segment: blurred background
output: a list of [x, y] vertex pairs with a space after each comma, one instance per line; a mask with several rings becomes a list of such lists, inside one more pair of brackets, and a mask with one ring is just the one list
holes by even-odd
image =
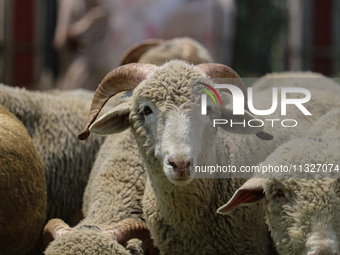
[[334, 0], [170, 0], [0, 0], [0, 82], [10, 85], [24, 87], [31, 89], [44, 89], [59, 88], [64, 89], [85, 88], [94, 89], [105, 74], [117, 66], [122, 55], [132, 44], [150, 38], [162, 38], [167, 39], [183, 36], [188, 36], [202, 43], [212, 54], [216, 62], [230, 65], [243, 77], [258, 77], [269, 72], [309, 70], [336, 78], [340, 73], [340, 1]]

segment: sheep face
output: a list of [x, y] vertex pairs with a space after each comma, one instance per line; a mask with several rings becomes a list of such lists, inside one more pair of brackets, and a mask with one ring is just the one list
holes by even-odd
[[[197, 161], [197, 156], [192, 153], [191, 147], [202, 147], [202, 144], [197, 143], [198, 139], [195, 139], [191, 124], [190, 79], [194, 77], [204, 77], [201, 71], [188, 65], [177, 65], [179, 64], [157, 69], [152, 76], [142, 84], [137, 87], [132, 98], [132, 110], [130, 116], [131, 129], [135, 136], [139, 145], [143, 145], [140, 150], [150, 167], [152, 174], [161, 178], [165, 176], [175, 185], [185, 185], [191, 182], [194, 176], [191, 165]], [[205, 125], [200, 125], [201, 129]]]
[[285, 179], [263, 179], [253, 178], [246, 182], [235, 194], [229, 202], [217, 211], [221, 213], [227, 213], [238, 205], [252, 203], [264, 198], [263, 202], [265, 207], [267, 223], [279, 254], [291, 255], [296, 254], [304, 255], [323, 254], [332, 255], [339, 254], [340, 246], [340, 183], [339, 179], [320, 178], [316, 179], [289, 178]]
[[[198, 69], [188, 65], [177, 65], [166, 68], [165, 67], [157, 69], [149, 79], [143, 82], [135, 89], [131, 98], [118, 107], [125, 109], [124, 121], [116, 121], [119, 123], [126, 123], [125, 128], [130, 126], [139, 147], [140, 152], [144, 158], [147, 165], [153, 165], [150, 169], [153, 175], [162, 178], [167, 177], [174, 185], [183, 185], [187, 184], [192, 180], [194, 176], [190, 169], [192, 162], [191, 153], [190, 110], [190, 77], [203, 77], [202, 72]], [[91, 132], [98, 132], [103, 127], [99, 126], [108, 118], [104, 116], [91, 126]], [[108, 115], [117, 117], [117, 109], [113, 109]]]
[[[209, 118], [194, 118], [196, 111], [192, 106], [191, 80], [199, 78], [207, 79], [206, 75], [198, 68], [181, 61], [172, 61], [153, 71], [151, 75], [137, 86], [131, 97], [92, 124], [90, 131], [96, 133], [112, 133], [121, 131], [126, 128], [130, 127], [149, 172], [158, 178], [166, 178], [176, 185], [185, 185], [191, 182], [194, 177], [192, 165], [196, 164], [198, 160], [217, 162], [215, 158], [209, 156], [214, 154], [214, 142], [218, 129], [213, 127]], [[229, 107], [222, 107], [214, 112], [215, 117], [232, 118], [231, 113]], [[228, 131], [240, 133], [249, 131], [235, 129]], [[244, 118], [255, 118], [247, 113]], [[228, 99], [231, 95], [223, 95]], [[201, 139], [207, 137], [210, 139]], [[201, 136], [206, 133], [210, 134]], [[260, 131], [256, 129], [254, 132]]]
[[[134, 102], [130, 116], [131, 129], [135, 136], [139, 149], [143, 156], [150, 172], [158, 178], [166, 177], [172, 183], [176, 185], [182, 186], [191, 182], [195, 176], [192, 166], [197, 164], [198, 160], [205, 156], [199, 148], [204, 148], [210, 151], [215, 149], [213, 147], [213, 142], [216, 136], [217, 128], [212, 128], [208, 121], [198, 121], [194, 119], [190, 103], [187, 97], [183, 97], [183, 104], [173, 99], [154, 100], [153, 98], [146, 98], [143, 92], [142, 86], [136, 90], [136, 94], [132, 102]], [[203, 138], [203, 133], [209, 133], [210, 142]]]
[[268, 180], [264, 186], [265, 198], [265, 205], [268, 225], [271, 231], [273, 239], [280, 254], [337, 254], [339, 250], [340, 233], [339, 229], [340, 225], [340, 215], [339, 211], [340, 207], [340, 187], [338, 179], [322, 179], [316, 180], [298, 179]]
[[137, 125], [140, 125], [139, 129], [133, 131], [136, 132], [136, 137], [142, 138], [140, 142], [145, 145], [149, 144], [149, 146], [142, 147], [146, 149], [145, 158], [149, 158], [153, 159], [152, 165], [156, 165], [158, 167], [151, 169], [154, 170], [163, 169], [163, 173], [158, 173], [158, 171], [152, 171], [154, 175], [164, 174], [171, 182], [177, 185], [184, 185], [190, 182], [194, 176], [190, 170], [191, 158], [190, 151], [191, 145], [190, 136], [189, 113], [188, 109], [181, 109], [176, 107], [173, 109], [164, 111], [162, 107], [157, 107], [151, 103], [146, 101], [142, 101], [137, 108], [138, 112], [133, 116], [138, 118]]

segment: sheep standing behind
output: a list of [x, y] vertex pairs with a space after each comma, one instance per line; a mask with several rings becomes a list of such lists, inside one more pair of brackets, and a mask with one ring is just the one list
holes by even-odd
[[80, 143], [77, 139], [77, 133], [81, 126], [86, 120], [88, 110], [90, 107], [93, 92], [82, 90], [78, 93], [74, 92], [50, 92], [28, 91], [24, 89], [15, 88], [0, 84], [0, 104], [4, 105], [11, 112], [22, 122], [28, 131], [39, 154], [44, 166], [47, 184], [48, 203], [47, 210], [47, 219], [58, 217], [73, 225], [79, 222], [82, 217], [81, 210], [83, 193], [88, 180], [89, 174], [97, 152], [105, 139], [104, 137], [93, 137], [88, 141]]
[[267, 223], [279, 254], [286, 255], [337, 255], [340, 251], [340, 157], [340, 108], [335, 108], [319, 120], [304, 137], [294, 139], [280, 146], [260, 164], [275, 166], [293, 166], [293, 170], [288, 172], [257, 174], [240, 187], [228, 203], [220, 208], [217, 212], [228, 213], [240, 205], [246, 205], [262, 199], [266, 214]]
[[123, 65], [131, 63], [145, 63], [154, 64], [159, 66], [171, 60], [178, 59], [194, 64], [207, 63], [214, 62], [210, 54], [206, 48], [198, 42], [190, 38], [186, 37], [181, 37], [169, 40], [153, 39], [146, 40], [141, 42], [134, 45], [129, 49], [125, 52], [121, 60], [120, 65]]
[[[62, 222], [51, 226], [51, 221], [45, 228], [45, 234], [61, 232], [60, 236], [57, 234], [51, 234], [58, 237], [49, 245], [45, 252], [46, 255], [99, 254], [103, 255], [116, 254], [144, 254], [143, 249], [138, 241], [131, 240], [125, 247], [117, 243], [111, 231], [115, 229], [115, 224], [129, 218], [142, 219], [142, 207], [141, 202], [145, 187], [146, 175], [143, 163], [138, 154], [135, 144], [133, 143], [131, 134], [126, 131], [124, 133], [108, 137], [99, 152], [89, 179], [84, 196], [83, 212], [85, 217], [78, 225], [71, 229]], [[124, 153], [121, 152], [123, 148]]]
[[[225, 193], [231, 195], [244, 181], [240, 179], [231, 179], [195, 178], [189, 166], [193, 162], [196, 166], [203, 162], [209, 165], [232, 165], [238, 167], [245, 165], [253, 165], [261, 161], [281, 143], [292, 137], [301, 135], [310, 125], [310, 121], [301, 122], [299, 128], [288, 131], [268, 129], [275, 137], [273, 141], [261, 141], [256, 137], [245, 133], [261, 133], [263, 128], [244, 129], [239, 126], [226, 132], [222, 128], [212, 129], [209, 123], [203, 121], [195, 125], [199, 134], [192, 141], [190, 121], [190, 79], [199, 77], [205, 80], [207, 76], [222, 78], [226, 77], [239, 78], [237, 74], [228, 67], [216, 64], [189, 65], [182, 61], [172, 61], [160, 67], [146, 64], [130, 64], [118, 68], [107, 75], [97, 89], [91, 108], [88, 122], [84, 131], [78, 137], [84, 140], [89, 134], [89, 126], [91, 132], [103, 134], [115, 133], [130, 128], [147, 169], [148, 178], [143, 199], [143, 212], [151, 231], [156, 244], [162, 254], [239, 254], [268, 254], [272, 249], [263, 217], [263, 212], [260, 206], [255, 209], [244, 208], [237, 211], [236, 215], [224, 218], [214, 213], [221, 202]], [[132, 96], [94, 122], [107, 99], [119, 92], [134, 89]], [[318, 111], [314, 111], [312, 119], [316, 119], [325, 113], [323, 103], [329, 106], [338, 100], [330, 97], [326, 102], [314, 98], [308, 103], [317, 109], [317, 104], [323, 104]], [[216, 118], [233, 118], [227, 107], [218, 108]], [[202, 132], [211, 132], [209, 139], [203, 139]], [[247, 120], [256, 117], [247, 112], [243, 117]], [[223, 96], [230, 100], [230, 95], [222, 92]], [[191, 155], [191, 148], [200, 148]], [[294, 110], [292, 116], [296, 117]], [[238, 84], [241, 89], [246, 89]], [[232, 134], [237, 132], [242, 134]]]
[[283, 72], [281, 73], [271, 73], [264, 76], [257, 80], [253, 85], [255, 91], [259, 92], [263, 92], [269, 88], [276, 87], [302, 87], [315, 90], [322, 91], [326, 91], [334, 93], [340, 95], [340, 85], [330, 78], [323, 76], [322, 74], [310, 72]]
[[39, 245], [39, 240], [46, 214], [46, 185], [43, 166], [39, 156], [27, 131], [20, 121], [4, 107], [0, 105], [0, 192], [1, 196], [0, 203], [0, 254], [7, 255], [14, 255], [25, 254]]

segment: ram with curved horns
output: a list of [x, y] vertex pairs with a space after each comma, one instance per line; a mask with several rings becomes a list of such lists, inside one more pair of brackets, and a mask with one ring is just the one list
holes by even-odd
[[[264, 219], [263, 209], [259, 206], [238, 209], [235, 214], [225, 217], [215, 214], [217, 207], [225, 200], [225, 194], [233, 194], [244, 181], [240, 178], [219, 178], [217, 173], [199, 179], [194, 166], [201, 165], [231, 165], [237, 168], [244, 165], [255, 165], [262, 160], [282, 142], [302, 133], [309, 126], [302, 123], [299, 130], [276, 135], [280, 130], [265, 130], [261, 127], [250, 129], [239, 125], [232, 128], [214, 128], [211, 124], [210, 117], [241, 120], [257, 119], [246, 110], [243, 116], [232, 116], [231, 105], [232, 95], [226, 91], [218, 91], [226, 104], [222, 106], [212, 106], [211, 116], [192, 118], [199, 96], [192, 99], [192, 79], [202, 79], [205, 83], [213, 85], [211, 78], [232, 78], [231, 82], [245, 93], [246, 89], [237, 73], [229, 67], [219, 64], [202, 64], [195, 66], [176, 59], [159, 67], [148, 64], [130, 64], [119, 67], [107, 75], [96, 90], [86, 126], [79, 139], [86, 139], [90, 133], [107, 134], [119, 133], [129, 128], [145, 165], [148, 177], [143, 199], [143, 213], [156, 245], [162, 254], [269, 254], [273, 248]], [[97, 116], [109, 98], [120, 92], [133, 90], [132, 96], [127, 98], [120, 104], [98, 119]], [[258, 138], [271, 138], [268, 133], [274, 134], [274, 139], [270, 141], [263, 141]], [[124, 154], [124, 146], [120, 153]], [[127, 140], [129, 135], [125, 133]]]

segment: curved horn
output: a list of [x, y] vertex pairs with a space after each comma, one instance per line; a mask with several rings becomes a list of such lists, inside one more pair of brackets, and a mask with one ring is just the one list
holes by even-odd
[[78, 135], [78, 140], [85, 140], [89, 135], [89, 128], [91, 124], [95, 121], [99, 113], [107, 101], [113, 96], [120, 92], [125, 91], [133, 90], [139, 83], [147, 78], [153, 71], [157, 66], [155, 65], [138, 63], [134, 63], [119, 67], [115, 69], [105, 76], [105, 77], [99, 85], [94, 94], [88, 119], [87, 123], [84, 130]]
[[[244, 97], [245, 101], [245, 109], [249, 110], [248, 109], [248, 107], [246, 103], [247, 101], [247, 90], [239, 75], [231, 68], [227, 66], [221, 64], [211, 63], [206, 63], [197, 65], [202, 71], [203, 73], [212, 78], [229, 78], [233, 79], [232, 84], [236, 86], [242, 90]], [[265, 131], [261, 131], [257, 133], [256, 132], [256, 136], [262, 140], [272, 140], [273, 136]], [[223, 91], [230, 93], [230, 91], [221, 89]]]
[[[245, 103], [247, 100], [247, 90], [239, 75], [231, 68], [225, 65], [213, 63], [206, 63], [197, 65], [202, 71], [203, 73], [212, 78], [228, 78], [233, 79], [233, 83], [231, 83], [241, 89], [245, 97]], [[229, 93], [230, 93], [229, 90], [223, 90], [225, 91]]]
[[143, 41], [134, 45], [130, 48], [124, 53], [122, 58], [120, 62], [120, 65], [123, 65], [131, 63], [137, 63], [142, 55], [151, 48], [152, 48], [164, 42], [164, 40], [160, 39], [149, 39], [144, 41]]
[[111, 226], [104, 231], [104, 233], [107, 233], [113, 236], [117, 242], [123, 245], [131, 239], [136, 238], [140, 239], [145, 245], [148, 249], [150, 254], [153, 255], [159, 254], [158, 249], [154, 245], [153, 241], [151, 237], [150, 231], [145, 222], [138, 219], [132, 218], [127, 218]]
[[46, 247], [50, 244], [49, 243], [58, 238], [65, 233], [67, 233], [71, 231], [71, 229], [68, 224], [67, 224], [63, 221], [59, 219], [51, 219], [45, 226], [43, 232], [43, 239], [45, 247]]

